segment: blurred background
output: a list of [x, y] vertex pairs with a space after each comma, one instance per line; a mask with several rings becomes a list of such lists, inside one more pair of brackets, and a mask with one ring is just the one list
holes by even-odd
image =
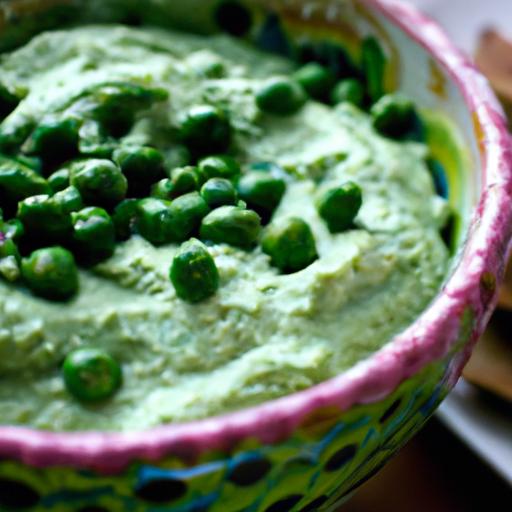
[[[512, 510], [512, 267], [501, 295], [499, 308], [488, 331], [480, 343], [458, 386], [420, 435], [410, 442], [388, 466], [361, 488], [351, 502], [343, 507], [340, 512], [495, 512]], [[512, 0], [408, 0], [438, 20], [445, 28], [457, 45], [474, 58], [482, 71], [487, 75], [512, 120]]]

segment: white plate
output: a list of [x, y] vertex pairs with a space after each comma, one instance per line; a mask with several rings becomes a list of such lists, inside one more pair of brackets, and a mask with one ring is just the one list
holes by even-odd
[[473, 53], [480, 33], [484, 29], [493, 25], [505, 34], [509, 33], [512, 37], [512, 0], [408, 0], [437, 19], [447, 30], [457, 45], [469, 53]]

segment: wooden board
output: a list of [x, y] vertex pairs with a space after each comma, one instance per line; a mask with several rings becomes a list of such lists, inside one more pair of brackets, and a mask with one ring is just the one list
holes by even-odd
[[464, 372], [465, 378], [472, 383], [493, 393], [503, 399], [512, 403], [512, 312], [501, 311], [496, 314], [482, 340], [478, 343], [474, 353]]
[[[495, 394], [501, 398], [512, 402], [512, 261], [508, 269], [504, 284], [500, 292], [499, 305], [501, 311], [497, 312], [484, 336], [477, 346], [464, 374], [467, 380], [480, 387]], [[503, 104], [512, 121], [512, 40], [491, 29], [486, 29], [481, 34], [477, 47], [475, 58], [477, 65], [487, 77]]]

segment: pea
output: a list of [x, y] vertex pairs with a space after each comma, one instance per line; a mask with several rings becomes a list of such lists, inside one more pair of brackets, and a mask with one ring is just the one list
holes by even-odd
[[6, 238], [13, 240], [18, 243], [25, 233], [25, 229], [22, 222], [18, 219], [14, 218], [6, 222], [1, 222], [0, 232], [4, 234]]
[[178, 251], [173, 260], [170, 271], [170, 278], [178, 297], [183, 300], [192, 303], [197, 303], [207, 299], [217, 292], [219, 285], [219, 274], [214, 260], [203, 243], [195, 239], [191, 240], [183, 244]]
[[212, 79], [219, 79], [227, 77], [226, 67], [223, 61], [221, 61], [219, 57], [217, 57], [212, 54], [207, 54], [199, 52], [190, 56], [187, 63], [192, 67], [195, 73], [201, 77]]
[[124, 136], [131, 128], [138, 112], [146, 110], [156, 104], [167, 100], [169, 91], [156, 87], [152, 88], [129, 82], [107, 82], [94, 85], [74, 100], [73, 110], [80, 112], [81, 110], [99, 123], [104, 130], [114, 137]]
[[241, 171], [239, 163], [234, 159], [226, 155], [219, 155], [215, 156], [211, 156], [204, 159], [199, 162], [199, 170], [204, 174], [207, 179], [216, 178], [234, 179], [240, 175]]
[[23, 279], [28, 287], [34, 294], [50, 300], [63, 301], [68, 300], [76, 294], [79, 286], [78, 271], [74, 258], [71, 252], [61, 247], [42, 248], [34, 252], [27, 258], [23, 259], [21, 269]]
[[19, 264], [21, 259], [18, 247], [12, 239], [8, 238], [0, 231], [0, 275], [9, 282], [14, 282], [18, 280], [21, 273]]
[[221, 178], [212, 178], [204, 184], [201, 190], [201, 195], [211, 209], [226, 205], [233, 205], [237, 204], [238, 198], [238, 194], [231, 181]]
[[82, 198], [78, 190], [75, 187], [71, 186], [59, 192], [58, 192], [52, 197], [51, 201], [61, 206], [64, 212], [68, 213], [75, 212], [81, 210], [84, 206]]
[[87, 156], [88, 158], [105, 159], [110, 159], [117, 148], [119, 144], [117, 140], [106, 133], [100, 123], [92, 119], [86, 118], [80, 130], [79, 149], [80, 154]]
[[18, 96], [15, 92], [11, 91], [4, 85], [0, 83], [0, 120], [4, 119], [16, 109], [20, 102], [20, 98]]
[[181, 242], [189, 238], [193, 233], [199, 229], [202, 219], [210, 212], [210, 208], [198, 192], [194, 192], [181, 196], [172, 202], [170, 209], [174, 220], [176, 241]]
[[240, 198], [248, 204], [249, 208], [253, 209], [261, 215], [265, 221], [269, 219], [279, 205], [286, 191], [286, 185], [283, 179], [276, 177], [264, 172], [256, 171], [252, 171], [241, 177], [237, 186]]
[[320, 101], [328, 99], [331, 90], [335, 82], [335, 78], [332, 72], [327, 68], [318, 63], [312, 62], [305, 65], [294, 73], [294, 78], [303, 88], [309, 96]]
[[368, 37], [363, 41], [362, 48], [362, 64], [363, 72], [366, 78], [366, 82], [368, 86], [368, 92], [371, 100], [374, 102], [378, 101], [384, 94], [384, 86], [386, 67], [386, 57], [380, 43], [373, 37]]
[[21, 155], [17, 155], [14, 160], [27, 167], [31, 169], [38, 174], [41, 175], [43, 174], [43, 164], [42, 160], [38, 157], [34, 156]]
[[41, 240], [46, 244], [59, 242], [65, 240], [71, 229], [71, 220], [69, 214], [60, 202], [55, 201], [47, 195], [38, 195], [26, 199], [20, 202], [18, 207], [17, 218], [22, 222], [25, 229], [30, 238], [37, 238]]
[[164, 158], [161, 152], [154, 148], [143, 146], [129, 146], [122, 147], [115, 151], [113, 156], [114, 160], [120, 168], [124, 175], [128, 179], [130, 195], [139, 197], [146, 194], [150, 186], [165, 176], [164, 169]]
[[10, 238], [9, 238], [4, 234], [0, 231], [0, 260], [11, 256], [15, 257], [16, 260], [20, 261], [20, 256], [18, 248], [15, 242]]
[[337, 104], [347, 102], [352, 104], [360, 108], [364, 107], [365, 93], [363, 84], [358, 79], [346, 79], [339, 82], [334, 88], [332, 92], [331, 99], [333, 104]]
[[0, 259], [0, 274], [7, 282], [13, 283], [19, 280], [21, 276], [21, 272], [19, 263], [17, 259], [13, 256], [7, 256], [7, 257]]
[[78, 147], [80, 123], [77, 119], [69, 118], [70, 119], [49, 116], [38, 125], [25, 145], [24, 150], [29, 154], [34, 154], [39, 156], [47, 163], [54, 164], [58, 162], [63, 162], [73, 157], [78, 154]]
[[92, 348], [81, 348], [68, 354], [64, 362], [62, 371], [65, 385], [69, 393], [76, 399], [82, 402], [89, 403], [96, 403], [104, 401], [112, 397], [120, 388], [122, 384], [122, 370], [118, 362], [110, 355], [103, 350]]
[[184, 117], [180, 127], [180, 137], [182, 141], [194, 155], [199, 155], [214, 154], [227, 150], [231, 142], [232, 128], [228, 117], [223, 111], [216, 107], [208, 105], [200, 105], [191, 108]]
[[131, 236], [133, 225], [135, 221], [138, 204], [138, 199], [126, 199], [118, 204], [114, 210], [112, 217], [113, 222], [115, 227], [116, 237], [119, 240], [127, 240]]
[[200, 231], [201, 238], [215, 243], [223, 243], [242, 248], [249, 248], [255, 244], [259, 236], [261, 229], [261, 219], [256, 212], [249, 210], [244, 210], [234, 206], [223, 206], [213, 211], [203, 219]]
[[264, 112], [271, 114], [282, 116], [287, 116], [295, 114], [304, 106], [307, 101], [307, 95], [303, 88], [295, 81], [285, 77], [277, 77], [266, 81], [256, 92], [256, 102], [258, 107]]
[[18, 202], [28, 197], [37, 195], [50, 194], [51, 190], [46, 180], [31, 169], [13, 160], [0, 158], [0, 203], [5, 210], [14, 215]]
[[173, 242], [176, 238], [175, 227], [175, 221], [170, 208], [171, 202], [160, 199], [152, 198], [146, 198], [139, 201], [136, 211], [136, 227], [140, 235], [150, 242], [155, 245], [161, 245]]
[[71, 171], [71, 178], [70, 183], [79, 190], [85, 202], [89, 204], [104, 206], [108, 207], [116, 204], [125, 198], [128, 186], [126, 178], [122, 173], [119, 167], [109, 160], [92, 159], [75, 164]]
[[69, 187], [70, 181], [70, 174], [69, 169], [61, 169], [51, 174], [48, 178], [48, 183], [53, 193], [61, 191]]
[[151, 197], [167, 200], [171, 200], [175, 195], [175, 188], [172, 180], [167, 178], [166, 178], [153, 185], [151, 189]]
[[73, 230], [73, 241], [76, 249], [76, 253], [82, 262], [89, 265], [94, 264], [111, 257], [115, 249], [115, 229], [113, 221], [109, 215], [104, 209], [96, 207], [89, 207], [72, 214]]
[[200, 186], [199, 181], [200, 180], [198, 170], [197, 168], [190, 166], [174, 169], [171, 174], [171, 179], [173, 186], [173, 196], [176, 197], [199, 189]]
[[0, 150], [5, 153], [15, 153], [23, 143], [30, 135], [33, 131], [36, 124], [32, 116], [16, 111], [0, 124]]
[[363, 201], [361, 188], [356, 184], [352, 182], [348, 182], [341, 186], [329, 189], [321, 196], [317, 202], [317, 208], [320, 215], [325, 221], [332, 233], [339, 233], [351, 229], [356, 218], [362, 206]]
[[299, 218], [285, 218], [275, 222], [266, 228], [262, 240], [262, 251], [270, 256], [272, 265], [286, 273], [292, 273], [300, 271], [312, 264], [318, 257], [315, 239], [310, 227], [306, 222]]
[[371, 108], [371, 114], [374, 128], [381, 134], [387, 137], [394, 138], [400, 138], [413, 128], [414, 123], [416, 116], [416, 112], [413, 104], [410, 100], [399, 94], [385, 95]]

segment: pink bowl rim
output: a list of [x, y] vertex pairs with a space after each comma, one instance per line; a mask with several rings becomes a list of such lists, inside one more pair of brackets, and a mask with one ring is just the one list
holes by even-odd
[[170, 455], [193, 461], [206, 451], [229, 451], [245, 439], [255, 438], [266, 445], [286, 440], [308, 416], [321, 408], [334, 406], [346, 411], [355, 404], [373, 403], [388, 396], [402, 382], [429, 364], [443, 357], [456, 347], [460, 318], [468, 306], [476, 313], [473, 340], [452, 363], [450, 385], [454, 385], [471, 352], [473, 345], [484, 330], [496, 300], [496, 292], [483, 293], [482, 276], [494, 276], [499, 284], [503, 275], [505, 258], [512, 233], [512, 149], [504, 114], [487, 82], [468, 59], [456, 48], [438, 25], [414, 7], [399, 0], [362, 0], [369, 6], [376, 9], [428, 51], [438, 64], [449, 74], [464, 96], [466, 104], [480, 126], [482, 167], [485, 186], [471, 225], [470, 234], [461, 262], [439, 296], [417, 321], [378, 352], [343, 374], [304, 391], [234, 413], [185, 424], [173, 424], [135, 433], [55, 433], [19, 427], [0, 426], [0, 457], [17, 460], [32, 467], [65, 466], [107, 473], [118, 473], [135, 460], [158, 461]]

